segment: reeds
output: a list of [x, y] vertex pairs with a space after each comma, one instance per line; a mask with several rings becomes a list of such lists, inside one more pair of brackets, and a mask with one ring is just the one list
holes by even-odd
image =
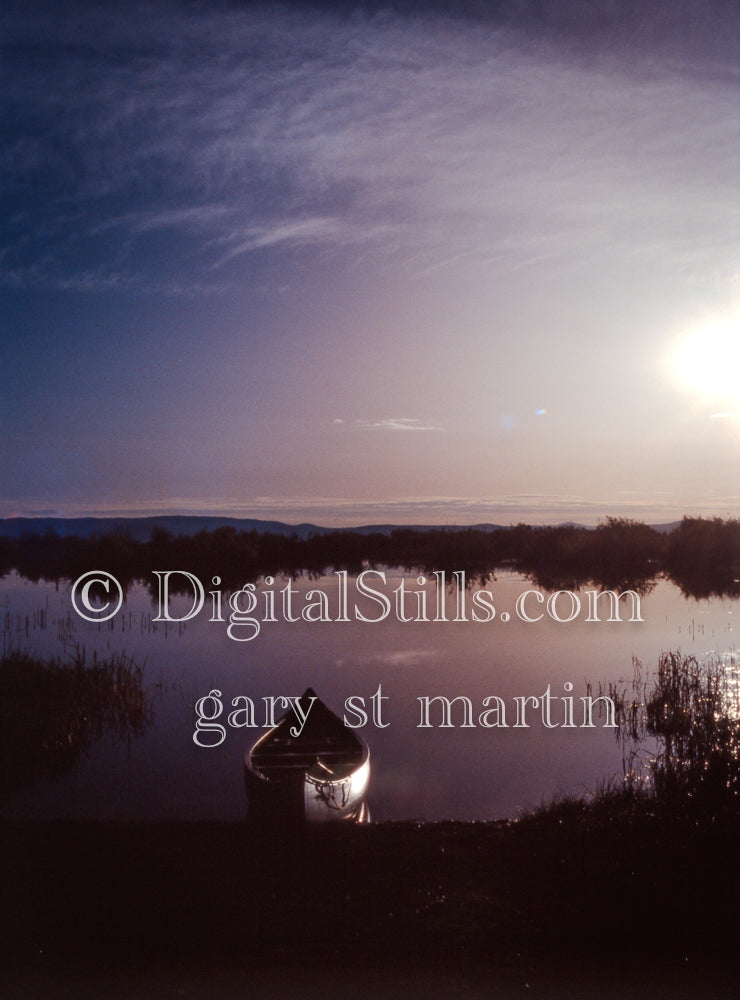
[[667, 807], [676, 814], [695, 814], [707, 819], [740, 812], [740, 691], [737, 666], [733, 657], [710, 656], [701, 661], [676, 651], [662, 652], [655, 672], [646, 673], [640, 660], [634, 659], [634, 675], [631, 692], [612, 684], [609, 691], [616, 705], [617, 737], [623, 748], [625, 784], [633, 790], [643, 788], [656, 805]]
[[118, 741], [142, 735], [153, 720], [153, 699], [143, 684], [143, 668], [123, 653], [115, 653], [106, 658], [88, 657], [83, 647], [75, 647], [66, 661], [56, 656], [46, 661], [31, 653], [16, 649], [5, 652], [0, 659], [0, 744], [2, 760], [0, 771], [0, 790], [5, 793], [17, 791], [44, 778], [56, 778], [73, 768], [95, 742], [106, 736]]

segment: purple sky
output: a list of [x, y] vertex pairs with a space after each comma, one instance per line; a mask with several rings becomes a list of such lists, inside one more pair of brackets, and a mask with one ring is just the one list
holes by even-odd
[[349, 5], [338, 14], [320, 4], [45, 3], [7, 3], [0, 15], [2, 115], [0, 245], [2, 441], [0, 514], [206, 512], [338, 523], [597, 519], [609, 513], [668, 520], [686, 513], [740, 514], [740, 396], [738, 227], [740, 147], [737, 16], [731, 3], [401, 3]]

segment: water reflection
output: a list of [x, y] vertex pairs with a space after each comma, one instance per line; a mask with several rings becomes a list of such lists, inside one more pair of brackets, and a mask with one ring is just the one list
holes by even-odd
[[[516, 708], [515, 698], [542, 696], [548, 687], [560, 698], [572, 694], [579, 711], [588, 686], [630, 676], [633, 655], [655, 664], [663, 650], [676, 647], [696, 656], [732, 648], [737, 600], [685, 600], [673, 585], [661, 580], [642, 601], [640, 622], [627, 610], [616, 620], [587, 621], [588, 598], [579, 592], [583, 613], [573, 621], [558, 621], [546, 614], [539, 620], [472, 620], [473, 601], [466, 602], [467, 620], [455, 622], [455, 592], [448, 592], [447, 621], [436, 621], [435, 580], [426, 583], [428, 621], [401, 621], [393, 614], [383, 621], [338, 620], [334, 603], [331, 621], [267, 620], [254, 640], [242, 643], [228, 638], [225, 621], [212, 621], [208, 600], [201, 614], [187, 621], [158, 622], [149, 591], [142, 585], [131, 585], [123, 612], [104, 624], [87, 623], [70, 613], [70, 586], [28, 582], [11, 573], [0, 588], [11, 639], [44, 659], [61, 654], [63, 635], [103, 658], [124, 651], [165, 682], [155, 723], [122, 750], [102, 740], [51, 788], [20, 793], [5, 802], [4, 813], [16, 816], [91, 816], [97, 818], [198, 819], [240, 819], [244, 817], [243, 754], [264, 732], [262, 717], [254, 727], [231, 728], [218, 748], [201, 748], [193, 740], [196, 702], [216, 688], [231, 713], [233, 699], [297, 696], [309, 686], [319, 690], [340, 715], [348, 698], [364, 698], [367, 706], [382, 684], [385, 728], [369, 724], [359, 731], [371, 746], [374, 773], [370, 802], [374, 819], [494, 819], [512, 815], [558, 794], [588, 790], [621, 773], [621, 754], [611, 729], [546, 727], [539, 711], [528, 711], [528, 727], [420, 727], [420, 698], [466, 696], [475, 707], [496, 696]], [[512, 609], [533, 584], [522, 574], [502, 572], [485, 584], [499, 612]], [[334, 576], [293, 579], [296, 609], [306, 606], [311, 589], [334, 595], [338, 579]], [[389, 594], [405, 579], [410, 595], [422, 589], [415, 577], [388, 570], [386, 587]], [[171, 600], [172, 618], [184, 614], [192, 603], [191, 594]], [[547, 605], [529, 596], [523, 606], [534, 619]], [[566, 594], [554, 604], [561, 619], [569, 618], [570, 600]], [[263, 588], [277, 594], [286, 577]], [[409, 614], [419, 606], [414, 596], [405, 606]]]
[[618, 737], [625, 751], [625, 770], [628, 788], [648, 789], [656, 805], [669, 809], [672, 816], [687, 815], [714, 819], [723, 815], [736, 815], [740, 801], [740, 697], [737, 685], [737, 659], [734, 655], [710, 656], [701, 660], [674, 650], [661, 654], [656, 669], [647, 671], [637, 659], [631, 690], [618, 692], [611, 686], [617, 705]]
[[0, 539], [0, 572], [17, 571], [30, 580], [73, 580], [92, 566], [102, 566], [114, 574], [126, 590], [139, 580], [152, 587], [152, 567], [183, 566], [205, 581], [217, 575], [225, 589], [235, 589], [266, 576], [295, 577], [305, 572], [316, 579], [332, 570], [358, 575], [366, 567], [399, 566], [409, 573], [464, 570], [469, 580], [483, 583], [497, 570], [513, 570], [550, 589], [574, 589], [592, 585], [604, 588], [633, 589], [644, 595], [663, 577], [676, 582], [687, 597], [740, 596], [740, 520], [685, 518], [668, 532], [626, 519], [608, 518], [594, 530], [571, 524], [548, 527], [525, 525], [450, 529], [395, 529], [389, 532], [321, 532], [303, 538], [223, 527], [190, 535], [173, 535], [161, 528], [154, 530], [148, 542], [136, 541], [122, 532], [96, 537], [62, 537], [52, 534]]

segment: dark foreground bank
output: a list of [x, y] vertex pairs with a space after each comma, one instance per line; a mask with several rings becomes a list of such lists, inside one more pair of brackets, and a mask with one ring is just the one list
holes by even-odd
[[80, 823], [6, 824], [3, 829], [2, 945], [6, 996], [42, 997], [352, 997], [417, 996], [663, 997], [736, 996], [734, 964], [740, 895], [736, 823], [705, 826], [646, 817], [626, 825], [616, 822], [589, 824], [566, 814], [508, 824], [386, 824], [332, 829], [291, 836], [255, 832], [240, 824], [136, 824]]

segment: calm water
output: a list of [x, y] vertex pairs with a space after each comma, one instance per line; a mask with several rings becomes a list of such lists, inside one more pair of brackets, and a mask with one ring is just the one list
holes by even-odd
[[[586, 696], [586, 683], [632, 678], [632, 656], [652, 667], [663, 649], [680, 648], [683, 653], [733, 652], [739, 601], [684, 599], [672, 584], [661, 583], [641, 603], [642, 622], [585, 621], [587, 596], [578, 594], [584, 610], [572, 622], [554, 621], [531, 593], [523, 610], [540, 621], [524, 622], [515, 613], [516, 600], [535, 586], [516, 574], [501, 574], [486, 586], [498, 611], [493, 622], [471, 621], [472, 601], [468, 594], [464, 621], [455, 622], [455, 593], [447, 593], [446, 621], [398, 621], [394, 610], [384, 621], [282, 621], [280, 579], [273, 586], [276, 621], [263, 622], [258, 637], [241, 643], [227, 636], [228, 622], [212, 622], [209, 598], [201, 614], [184, 623], [152, 622], [156, 610], [143, 586], [130, 592], [122, 612], [107, 624], [86, 623], [72, 611], [69, 586], [29, 583], [11, 574], [0, 583], [0, 608], [4, 615], [4, 642], [46, 655], [63, 655], [73, 642], [101, 655], [121, 649], [145, 665], [145, 681], [155, 692], [155, 723], [145, 736], [120, 743], [108, 738], [98, 742], [78, 768], [55, 782], [44, 781], [2, 803], [4, 816], [140, 819], [241, 819], [245, 813], [241, 756], [263, 730], [227, 728], [225, 742], [210, 750], [194, 745], [195, 702], [216, 688], [230, 713], [232, 699], [249, 696], [255, 704], [257, 726], [265, 722], [263, 697], [297, 696], [309, 685], [339, 715], [347, 698], [363, 698], [370, 714], [371, 698], [381, 688], [383, 729], [370, 722], [362, 729], [372, 753], [371, 807], [374, 819], [488, 819], [510, 816], [562, 793], [587, 791], [621, 772], [621, 756], [612, 732], [595, 716], [596, 728], [582, 728], [581, 698]], [[452, 728], [440, 728], [439, 704], [431, 707], [432, 728], [421, 728], [420, 696], [469, 697], [475, 725], [466, 729], [457, 702]], [[295, 582], [294, 611], [307, 606], [309, 590], [324, 592], [331, 618], [339, 617], [337, 577]], [[406, 575], [408, 617], [418, 616], [422, 600], [430, 620], [436, 616], [439, 591]], [[516, 727], [516, 698], [542, 695], [550, 685], [552, 729], [544, 727], [540, 711], [527, 706], [526, 726]], [[486, 728], [478, 723], [485, 697], [498, 696], [505, 705], [507, 728]], [[382, 610], [379, 601], [364, 597], [358, 605], [368, 618], [377, 618]], [[564, 698], [574, 697], [574, 728], [564, 728]], [[576, 605], [564, 594], [555, 606], [557, 616], [564, 619]], [[192, 602], [177, 597], [171, 604], [172, 616], [184, 615]], [[384, 592], [392, 598], [402, 574], [389, 572]], [[629, 606], [622, 605], [621, 618], [629, 619]]]

